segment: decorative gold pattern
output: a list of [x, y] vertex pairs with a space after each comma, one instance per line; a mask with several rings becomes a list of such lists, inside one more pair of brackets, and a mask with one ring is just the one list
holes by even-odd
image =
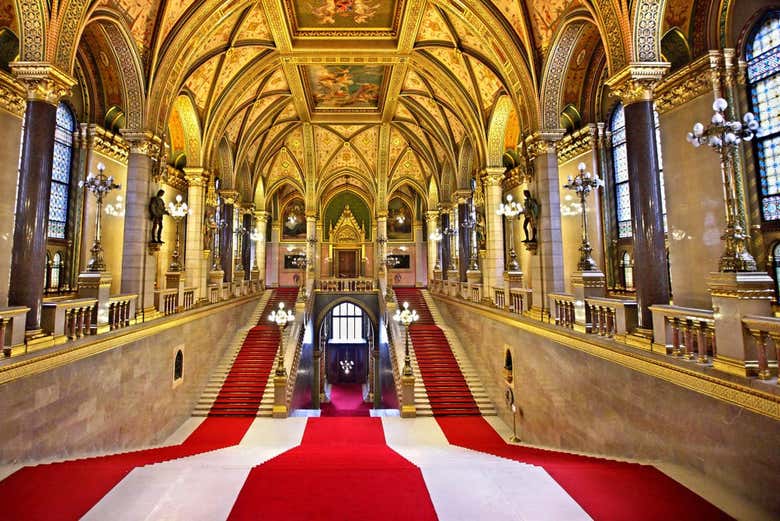
[[27, 87], [27, 101], [42, 101], [56, 106], [62, 98], [70, 95], [71, 88], [77, 82], [57, 68], [47, 63], [39, 62], [12, 62], [10, 65], [15, 77]]
[[712, 91], [712, 84], [710, 80], [709, 69], [710, 64], [709, 57], [705, 55], [701, 58], [675, 72], [662, 80], [655, 88], [655, 106], [659, 113], [664, 113], [683, 105], [696, 98]]
[[26, 106], [25, 91], [21, 86], [5, 73], [0, 71], [0, 109], [4, 110], [21, 118], [24, 114]]
[[635, 62], [626, 67], [607, 80], [606, 85], [610, 87], [612, 94], [621, 99], [624, 105], [628, 105], [639, 102], [653, 100], [653, 89], [670, 67], [670, 63], [651, 63]]

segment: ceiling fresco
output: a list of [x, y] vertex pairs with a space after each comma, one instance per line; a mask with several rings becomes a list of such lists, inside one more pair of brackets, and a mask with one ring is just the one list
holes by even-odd
[[378, 111], [389, 71], [387, 66], [341, 65], [309, 65], [301, 67], [305, 79], [305, 83], [309, 105], [315, 112], [342, 111]]
[[352, 36], [396, 36], [404, 0], [285, 0], [285, 5], [294, 37]]

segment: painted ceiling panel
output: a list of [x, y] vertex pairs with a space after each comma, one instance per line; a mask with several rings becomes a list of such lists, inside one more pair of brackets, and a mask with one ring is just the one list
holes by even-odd
[[222, 56], [218, 56], [213, 57], [200, 66], [190, 77], [185, 86], [193, 93], [198, 109], [202, 111], [205, 107], [211, 87], [218, 66]]
[[318, 171], [321, 171], [336, 149], [342, 144], [342, 140], [337, 135], [323, 127], [318, 126], [314, 128], [314, 137], [317, 150], [317, 167]]
[[446, 41], [453, 42], [455, 41], [447, 25], [439, 12], [438, 8], [434, 4], [429, 4], [419, 30], [416, 41], [420, 42], [427, 41]]
[[270, 41], [274, 40], [269, 30], [262, 4], [259, 1], [246, 18], [238, 31], [236, 38], [236, 42], [240, 42], [246, 40], [257, 41], [255, 40]]

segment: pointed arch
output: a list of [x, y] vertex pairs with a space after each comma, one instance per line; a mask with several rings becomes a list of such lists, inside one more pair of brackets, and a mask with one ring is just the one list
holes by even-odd
[[510, 113], [513, 109], [511, 97], [504, 95], [498, 99], [491, 116], [488, 130], [487, 155], [487, 167], [501, 167], [504, 150], [504, 140]]
[[458, 158], [457, 188], [459, 190], [470, 190], [474, 161], [474, 152], [473, 147], [469, 138], [465, 137], [460, 147]]
[[571, 20], [564, 24], [558, 32], [551, 47], [552, 50], [545, 63], [542, 80], [540, 116], [542, 130], [554, 130], [560, 128], [560, 115], [563, 109], [564, 85], [567, 71], [576, 45], [583, 32], [586, 21], [580, 18]]
[[19, 36], [20, 42], [19, 61], [24, 62], [39, 62], [45, 60], [46, 48], [48, 29], [48, 10], [43, 0], [15, 0], [17, 18], [19, 21]]
[[663, 26], [663, 22], [666, 6], [666, 0], [639, 0], [636, 4], [632, 26], [633, 61], [644, 62], [659, 62], [664, 61], [661, 52], [661, 45]]

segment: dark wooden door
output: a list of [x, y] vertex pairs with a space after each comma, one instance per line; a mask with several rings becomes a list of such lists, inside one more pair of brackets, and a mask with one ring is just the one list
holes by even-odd
[[343, 250], [338, 252], [338, 271], [337, 276], [341, 278], [354, 278], [358, 276], [357, 267], [357, 262], [358, 250]]

